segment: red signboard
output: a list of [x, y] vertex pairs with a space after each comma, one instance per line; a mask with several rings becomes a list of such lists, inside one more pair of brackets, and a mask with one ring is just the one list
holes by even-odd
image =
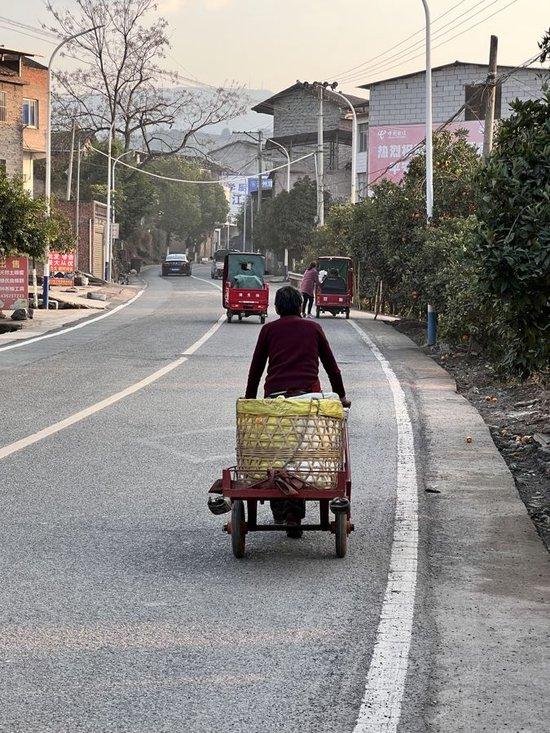
[[50, 286], [74, 286], [75, 259], [75, 253], [61, 253], [54, 251], [50, 251], [49, 255], [50, 271]]
[[26, 258], [22, 257], [9, 257], [4, 259], [0, 258], [0, 309], [7, 309], [28, 308], [28, 262]]
[[[425, 136], [425, 127], [422, 123], [412, 125], [392, 125], [370, 126], [369, 132], [368, 182], [370, 186], [383, 180], [388, 180], [398, 184], [407, 169], [412, 156], [411, 152], [415, 146], [422, 142]], [[483, 142], [484, 123], [479, 121], [458, 121], [445, 126], [445, 130], [452, 132], [461, 129], [467, 129], [469, 141], [481, 151]], [[434, 123], [434, 132], [438, 126]]]

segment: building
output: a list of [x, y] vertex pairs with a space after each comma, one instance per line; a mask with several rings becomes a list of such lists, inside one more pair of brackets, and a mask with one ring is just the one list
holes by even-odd
[[30, 53], [0, 47], [0, 165], [9, 175], [22, 174], [27, 190], [33, 195], [34, 161], [45, 157], [46, 149], [46, 136], [49, 84], [49, 75], [47, 67], [35, 61]]
[[74, 233], [78, 232], [78, 240], [76, 252], [76, 265], [79, 270], [89, 273], [98, 278], [104, 278], [105, 258], [105, 233], [107, 218], [107, 208], [105, 204], [96, 201], [86, 202], [80, 202], [78, 209], [78, 223], [76, 219], [77, 205], [75, 201], [58, 201], [57, 206], [70, 220]]
[[[408, 165], [407, 154], [425, 138], [425, 70], [361, 85], [370, 93], [368, 140], [368, 179], [370, 184], [382, 178], [399, 181]], [[486, 81], [488, 73], [488, 65], [457, 61], [432, 68], [433, 117], [434, 129], [446, 123], [449, 130], [467, 129], [470, 140], [478, 146], [482, 145], [486, 103]], [[508, 118], [511, 112], [510, 104], [514, 99], [526, 100], [540, 98], [545, 72], [541, 68], [499, 66], [498, 71], [500, 82], [497, 87], [495, 110], [495, 119]]]
[[[316, 151], [318, 142], [318, 123], [319, 103], [318, 92], [314, 89], [298, 82], [251, 108], [257, 113], [273, 115], [273, 138], [265, 143], [267, 148], [276, 149], [276, 142], [285, 147], [293, 160]], [[351, 157], [352, 127], [351, 112], [348, 104], [329, 88], [324, 95], [323, 116], [325, 189], [330, 193], [333, 199], [338, 200], [349, 198], [351, 191]], [[316, 173], [315, 158], [312, 156], [291, 167], [291, 186], [300, 178], [307, 176], [315, 178]], [[368, 100], [350, 95], [344, 95], [364, 121], [368, 116]], [[274, 188], [277, 193], [286, 187], [286, 170], [282, 169], [275, 174]]]

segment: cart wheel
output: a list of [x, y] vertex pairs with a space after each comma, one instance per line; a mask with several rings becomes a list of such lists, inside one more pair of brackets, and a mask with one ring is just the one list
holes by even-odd
[[260, 322], [261, 324], [265, 324], [266, 319], [265, 315], [261, 315], [263, 316], [260, 316]]
[[233, 554], [237, 558], [243, 558], [245, 553], [245, 519], [244, 504], [241, 499], [237, 499], [232, 502], [231, 519], [231, 542]]
[[321, 312], [319, 307], [317, 307], [316, 310], [316, 318], [319, 319], [320, 317], [320, 312]]
[[347, 320], [348, 319], [350, 318], [350, 310], [348, 307], [345, 312], [345, 316]]
[[241, 322], [243, 318], [242, 314], [239, 313], [238, 318], [239, 322]]
[[332, 317], [335, 318], [337, 314], [335, 313], [337, 312], [332, 312]]
[[232, 319], [233, 315], [231, 311], [228, 311], [227, 314], [227, 322], [230, 323], [232, 322]]
[[[347, 527], [348, 517], [346, 511], [336, 512], [335, 519], [335, 537], [336, 553], [337, 557], [341, 558], [345, 557], [347, 549]], [[244, 544], [244, 537], [243, 542]]]

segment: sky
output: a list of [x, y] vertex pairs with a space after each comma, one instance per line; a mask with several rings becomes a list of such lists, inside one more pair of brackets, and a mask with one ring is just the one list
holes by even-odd
[[[164, 64], [180, 73], [217, 86], [232, 79], [251, 88], [278, 91], [298, 80], [339, 81], [341, 90], [361, 95], [360, 84], [421, 69], [424, 62], [423, 32], [424, 14], [421, 0], [233, 0], [159, 0], [159, 10], [168, 20], [172, 47]], [[457, 60], [487, 63], [490, 34], [499, 36], [499, 64], [519, 65], [537, 53], [537, 42], [550, 25], [550, 0], [430, 0], [433, 41], [433, 65]], [[42, 0], [19, 0], [0, 12], [11, 20], [38, 26], [48, 17]], [[0, 44], [47, 55], [52, 46], [48, 43], [16, 33], [3, 27], [0, 16]], [[405, 42], [400, 42], [417, 31], [422, 31]]]

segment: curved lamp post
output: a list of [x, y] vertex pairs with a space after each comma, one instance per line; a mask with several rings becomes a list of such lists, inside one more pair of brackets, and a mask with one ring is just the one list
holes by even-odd
[[[270, 142], [282, 150], [285, 155], [287, 159], [287, 176], [286, 189], [289, 193], [291, 189], [290, 181], [291, 167], [290, 169], [291, 163], [290, 154], [286, 147], [271, 138], [267, 138], [266, 142]], [[284, 272], [285, 282], [288, 278], [288, 248], [285, 247], [284, 254]]]
[[[49, 217], [51, 209], [51, 106], [51, 68], [54, 60], [61, 48], [71, 41], [81, 36], [97, 30], [103, 26], [99, 25], [85, 30], [67, 37], [60, 42], [53, 51], [48, 62], [48, 93], [47, 116], [46, 143], [46, 161], [45, 184], [45, 195], [47, 214]], [[43, 283], [43, 308], [47, 310], [49, 306], [49, 243], [46, 247], [44, 262]]]
[[353, 105], [347, 97], [341, 91], [332, 90], [332, 92], [343, 100], [347, 104], [351, 111], [352, 115], [352, 152], [351, 175], [351, 203], [353, 204], [357, 203], [357, 166], [358, 144], [358, 124], [356, 111]]

